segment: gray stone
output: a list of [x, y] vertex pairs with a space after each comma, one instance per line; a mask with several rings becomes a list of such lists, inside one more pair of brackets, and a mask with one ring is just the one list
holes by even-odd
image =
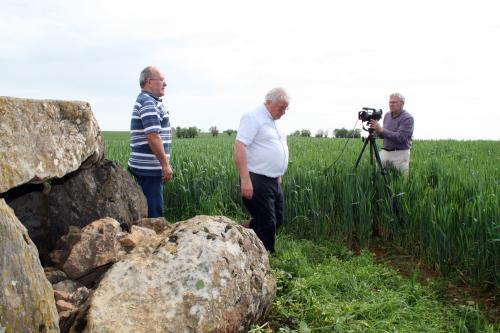
[[51, 284], [55, 284], [61, 281], [63, 281], [67, 279], [68, 278], [66, 274], [63, 271], [59, 270], [51, 270], [49, 271], [45, 270], [45, 273], [46, 277]]
[[15, 216], [13, 210], [6, 204], [4, 200], [0, 198], [0, 321], [0, 325], [7, 333], [28, 332], [59, 332], [58, 317], [52, 287], [46, 278], [38, 256], [38, 251], [29, 237], [26, 229]]
[[173, 229], [153, 237], [142, 243], [120, 261], [114, 264], [104, 276], [76, 319], [70, 332], [173, 332], [177, 333], [190, 332], [243, 332], [248, 330], [251, 325], [263, 317], [271, 306], [276, 290], [276, 282], [271, 274], [266, 250], [253, 231], [242, 227], [224, 217], [198, 216], [187, 221], [177, 223]]
[[60, 180], [53, 182], [49, 197], [50, 202], [49, 213], [49, 220], [55, 234], [60, 237], [68, 232], [69, 225], [81, 228], [96, 220], [107, 217], [111, 217], [119, 222], [131, 225], [134, 221], [147, 216], [147, 202], [139, 186], [121, 166], [114, 162], [106, 160], [85, 170], [80, 170]]
[[89, 103], [73, 101], [38, 100], [7, 97], [0, 97], [0, 194], [25, 183], [39, 183], [54, 178], [59, 178], [82, 167], [93, 164], [102, 159], [104, 152], [104, 141], [96, 120], [91, 110]]
[[76, 281], [71, 280], [67, 280], [61, 281], [53, 285], [53, 289], [56, 290], [67, 292], [69, 294], [71, 294], [79, 290], [77, 289], [84, 286], [80, 283]]
[[69, 295], [69, 301], [77, 306], [78, 306], [85, 302], [87, 299], [90, 293], [90, 290], [85, 287], [81, 287], [76, 290], [76, 291]]
[[49, 254], [50, 258], [57, 268], [61, 268], [68, 257], [73, 246], [80, 241], [82, 236], [81, 230], [77, 227], [73, 226], [69, 226], [68, 233], [59, 239], [56, 245], [56, 249]]
[[30, 237], [37, 247], [41, 259], [42, 265], [46, 265], [50, 264], [49, 253], [53, 247], [54, 240], [50, 233], [50, 228], [48, 218], [49, 196], [43, 191], [44, 187], [40, 184], [26, 184], [16, 188], [11, 191], [7, 192], [6, 199], [9, 206], [14, 210], [17, 217], [20, 221], [27, 229]]

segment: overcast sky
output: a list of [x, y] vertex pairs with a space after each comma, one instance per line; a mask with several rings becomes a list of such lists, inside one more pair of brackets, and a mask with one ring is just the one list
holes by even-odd
[[163, 71], [168, 81], [165, 104], [170, 111], [172, 126], [196, 126], [205, 130], [214, 125], [222, 130], [237, 128], [241, 114], [261, 103], [266, 92], [276, 86], [284, 86], [292, 97], [290, 108], [280, 122], [289, 133], [297, 129], [308, 129], [315, 133], [318, 129], [353, 128], [361, 107], [375, 107], [388, 111], [389, 94], [398, 91], [406, 97], [406, 109], [415, 116], [415, 139], [500, 139], [499, 123], [500, 115], [500, 22], [497, 1], [388, 1], [384, 0], [334, 1], [218, 1], [134, 1], [66, 0], [22, 1], [1, 0], [0, 21], [0, 95], [32, 98], [82, 100], [90, 103], [102, 130], [128, 130], [132, 108], [139, 89], [138, 79], [140, 71], [147, 65], [155, 65]]

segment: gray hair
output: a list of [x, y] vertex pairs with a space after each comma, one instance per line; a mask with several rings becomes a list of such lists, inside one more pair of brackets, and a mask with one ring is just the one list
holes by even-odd
[[141, 89], [142, 87], [143, 89], [146, 83], [152, 76], [152, 72], [151, 70], [153, 66], [148, 66], [142, 70], [140, 74], [140, 78], [139, 80]]
[[403, 103], [404, 105], [405, 101], [405, 97], [400, 93], [396, 93], [398, 92], [391, 94], [390, 97], [391, 98], [395, 97], [396, 98], [400, 99]]
[[281, 99], [282, 100], [284, 100], [288, 105], [290, 98], [287, 93], [284, 89], [280, 87], [276, 87], [271, 90], [266, 94], [265, 98], [265, 102], [270, 101], [274, 103]]

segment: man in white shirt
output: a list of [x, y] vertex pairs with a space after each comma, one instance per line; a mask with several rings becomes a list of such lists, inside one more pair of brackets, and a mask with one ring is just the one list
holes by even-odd
[[276, 121], [284, 115], [289, 103], [289, 97], [283, 88], [274, 88], [266, 94], [264, 103], [252, 111], [244, 114], [241, 119], [234, 146], [235, 160], [240, 177], [241, 193], [244, 203], [252, 217], [249, 227], [253, 229], [268, 251], [274, 252], [276, 230], [283, 224], [284, 198], [281, 186], [281, 178], [287, 169], [288, 161], [288, 149], [286, 135], [280, 130]]

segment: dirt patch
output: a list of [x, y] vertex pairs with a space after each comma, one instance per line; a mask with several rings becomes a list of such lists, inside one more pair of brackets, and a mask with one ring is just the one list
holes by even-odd
[[427, 285], [430, 279], [437, 282], [438, 288], [446, 302], [456, 305], [468, 304], [469, 305], [478, 305], [490, 322], [495, 323], [500, 323], [500, 290], [492, 286], [486, 289], [478, 286], [472, 286], [455, 278], [445, 278], [435, 269], [429, 264], [424, 262], [419, 258], [408, 253], [402, 248], [379, 239], [372, 239], [369, 250], [375, 254], [375, 260], [380, 263], [387, 263], [405, 277], [414, 277], [421, 285]]

